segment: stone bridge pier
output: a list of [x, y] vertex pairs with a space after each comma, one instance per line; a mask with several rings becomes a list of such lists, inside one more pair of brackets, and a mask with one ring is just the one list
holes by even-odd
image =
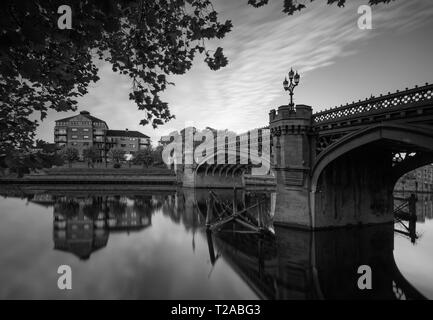
[[298, 105], [295, 111], [288, 106], [279, 106], [278, 111], [272, 110], [269, 115], [270, 119], [270, 128], [272, 143], [272, 161], [271, 165], [276, 177], [276, 192], [277, 196], [274, 223], [284, 224], [308, 228], [312, 227], [310, 211], [310, 173], [312, 162], [312, 148], [314, 138], [311, 133], [312, 123], [312, 109], [310, 106]]

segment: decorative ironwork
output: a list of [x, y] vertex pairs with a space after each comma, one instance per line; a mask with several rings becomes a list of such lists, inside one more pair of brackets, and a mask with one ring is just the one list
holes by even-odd
[[341, 133], [339, 134], [330, 135], [322, 136], [318, 136], [316, 144], [316, 154], [318, 154], [324, 150], [330, 145], [342, 137], [347, 133]]
[[386, 95], [386, 96], [375, 97], [347, 105], [338, 107], [313, 114], [313, 122], [316, 124], [344, 118], [349, 118], [370, 113], [371, 112], [403, 106], [410, 104], [420, 103], [420, 102], [433, 100], [433, 84], [427, 84], [421, 88], [417, 86], [413, 89], [407, 89], [402, 92], [397, 91], [396, 93]]
[[399, 287], [395, 281], [392, 282], [393, 288], [393, 292], [397, 300], [406, 300], [406, 296], [402, 288]]
[[395, 152], [394, 154], [393, 152], [392, 165], [393, 167], [397, 165], [414, 157], [415, 155], [416, 157], [416, 152], [406, 153], [408, 152]]

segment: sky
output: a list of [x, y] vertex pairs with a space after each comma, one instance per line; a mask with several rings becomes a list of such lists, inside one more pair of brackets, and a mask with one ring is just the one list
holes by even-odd
[[238, 133], [267, 125], [269, 111], [287, 103], [289, 97], [282, 87], [282, 82], [290, 68], [298, 71], [301, 77], [299, 86], [295, 88], [295, 103], [311, 105], [315, 112], [382, 93], [399, 90], [433, 81], [433, 0], [397, 0], [391, 4], [372, 6], [372, 30], [362, 30], [358, 28], [358, 7], [369, 2], [365, 0], [349, 0], [344, 8], [326, 5], [326, 0], [308, 1], [307, 8], [290, 17], [282, 12], [283, 0], [270, 0], [268, 5], [257, 9], [247, 5], [247, 0], [212, 0], [221, 21], [228, 19], [233, 22], [233, 29], [224, 39], [208, 43], [207, 48], [221, 46], [229, 60], [229, 65], [217, 71], [210, 70], [200, 55], [195, 59], [192, 69], [183, 75], [168, 77], [176, 84], [167, 88], [162, 97], [169, 105], [172, 113], [177, 118], [155, 129], [138, 124], [144, 115], [128, 97], [132, 84], [128, 77], [114, 73], [109, 64], [98, 62], [100, 81], [89, 86], [89, 93], [78, 99], [78, 111], [58, 113], [52, 110], [38, 128], [37, 137], [53, 143], [54, 121], [87, 110], [94, 116], [106, 121], [110, 129], [122, 129], [137, 130], [151, 137], [154, 143], [163, 136], [191, 125], [201, 129], [207, 126], [218, 129], [229, 129]]

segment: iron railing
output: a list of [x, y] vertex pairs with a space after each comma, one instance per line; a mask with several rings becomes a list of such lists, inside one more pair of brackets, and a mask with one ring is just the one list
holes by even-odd
[[389, 93], [385, 96], [381, 95], [378, 97], [374, 97], [344, 106], [337, 107], [313, 114], [313, 123], [318, 124], [335, 120], [355, 117], [366, 114], [387, 109], [391, 109], [412, 104], [418, 104], [427, 101], [433, 101], [433, 84], [426, 83], [426, 85], [421, 87], [416, 86], [415, 88], [402, 91], [398, 91], [394, 93]]

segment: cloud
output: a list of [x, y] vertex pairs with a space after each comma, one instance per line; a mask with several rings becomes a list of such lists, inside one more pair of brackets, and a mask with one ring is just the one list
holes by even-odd
[[[189, 108], [193, 105], [205, 107], [207, 116], [202, 120], [211, 122], [217, 127], [227, 127], [237, 130], [244, 130], [251, 128], [251, 124], [266, 124], [267, 119], [263, 119], [274, 100], [283, 94], [281, 84], [284, 74], [293, 66], [299, 70], [303, 77], [316, 70], [333, 64], [342, 57], [355, 54], [361, 42], [389, 30], [402, 30], [416, 27], [425, 20], [424, 18], [432, 14], [433, 5], [415, 1], [408, 3], [390, 6], [374, 13], [374, 23], [381, 27], [375, 31], [358, 30], [357, 25], [358, 16], [356, 8], [353, 4], [341, 9], [332, 6], [324, 6], [322, 2], [315, 2], [299, 15], [290, 17], [278, 13], [280, 2], [273, 2], [270, 9], [266, 13], [269, 19], [261, 19], [260, 11], [236, 8], [251, 13], [252, 17], [239, 14], [233, 33], [229, 35], [223, 45], [229, 55], [230, 66], [214, 74], [204, 71], [200, 81], [204, 83], [199, 94], [200, 99], [188, 99]], [[255, 12], [259, 18], [254, 18]]]
[[[171, 77], [177, 86], [168, 88], [163, 97], [169, 102], [172, 112], [178, 118], [155, 130], [137, 125], [144, 116], [128, 98], [131, 82], [128, 78], [112, 73], [108, 65], [101, 66], [101, 80], [80, 103], [81, 109], [87, 109], [108, 122], [111, 127], [139, 130], [149, 135], [156, 141], [161, 136], [184, 127], [186, 121], [194, 121], [195, 126], [201, 128], [208, 126], [220, 129], [228, 128], [239, 132], [268, 124], [267, 113], [284, 94], [282, 87], [283, 76], [292, 66], [301, 72], [301, 81], [304, 85], [310, 75], [325, 67], [338, 68], [338, 61], [345, 57], [357, 55], [371, 39], [412, 31], [428, 21], [433, 14], [433, 3], [429, 1], [399, 1], [386, 5], [373, 7], [373, 30], [359, 30], [357, 26], [358, 15], [356, 1], [349, 1], [345, 8], [325, 5], [325, 1], [315, 1], [299, 14], [288, 16], [282, 13], [282, 0], [274, 1], [262, 8], [256, 10], [242, 1], [213, 1], [222, 19], [232, 19], [234, 26], [233, 31], [222, 41], [211, 43], [211, 47], [222, 46], [229, 59], [229, 65], [218, 71], [212, 71], [202, 62], [203, 57], [197, 58], [192, 69], [185, 75]], [[308, 88], [316, 95], [322, 95], [320, 87]], [[374, 51], [374, 47], [367, 48]], [[363, 67], [359, 66], [360, 73]]]

